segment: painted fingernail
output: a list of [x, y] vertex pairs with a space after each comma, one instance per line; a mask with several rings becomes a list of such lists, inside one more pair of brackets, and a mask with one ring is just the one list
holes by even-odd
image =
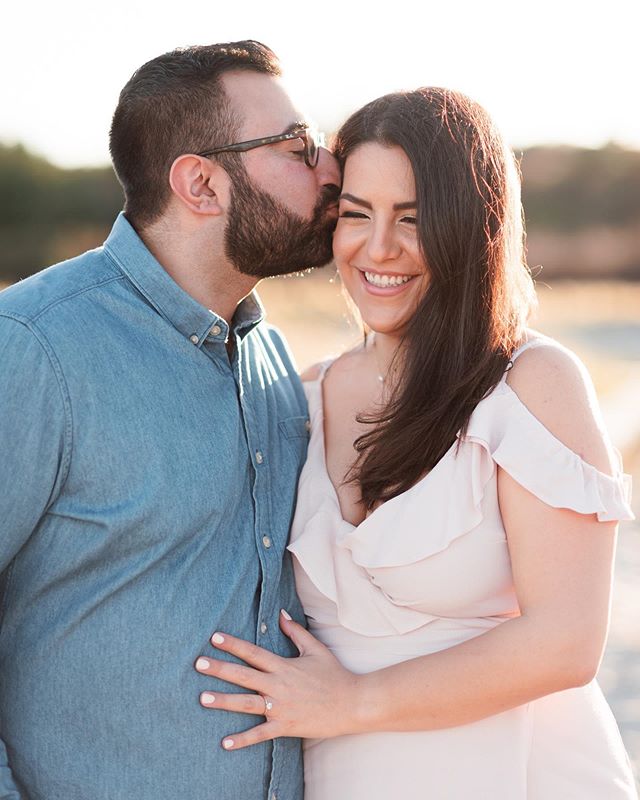
[[204, 670], [208, 669], [210, 665], [210, 661], [203, 657], [199, 657], [196, 662], [195, 666], [197, 670]]
[[289, 621], [290, 621], [293, 619], [285, 609], [281, 609], [281, 613], [284, 618]]
[[205, 692], [201, 694], [201, 702], [206, 705], [209, 705], [214, 703], [216, 698], [214, 694], [207, 692]]
[[216, 644], [220, 644], [224, 643], [224, 637], [219, 633], [215, 633], [212, 637], [211, 639], [212, 643]]
[[235, 742], [231, 739], [225, 739], [222, 744], [225, 749], [229, 749], [233, 748]]

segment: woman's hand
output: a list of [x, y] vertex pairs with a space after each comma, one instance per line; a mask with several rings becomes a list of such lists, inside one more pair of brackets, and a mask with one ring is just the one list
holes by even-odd
[[331, 737], [355, 731], [355, 718], [358, 677], [344, 668], [324, 645], [282, 611], [280, 615], [280, 628], [295, 644], [301, 656], [295, 658], [284, 658], [251, 643], [222, 633], [215, 633], [210, 641], [214, 646], [243, 660], [249, 666], [203, 657], [197, 659], [195, 666], [200, 673], [213, 676], [242, 687], [254, 693], [230, 694], [203, 692], [199, 699], [203, 707], [265, 716], [267, 721], [244, 732], [225, 737], [222, 744], [225, 749], [238, 749], [281, 736], [313, 738]]

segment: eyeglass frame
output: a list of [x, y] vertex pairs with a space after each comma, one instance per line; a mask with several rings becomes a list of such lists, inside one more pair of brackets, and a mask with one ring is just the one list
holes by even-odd
[[[226, 152], [243, 152], [263, 146], [296, 139], [301, 139], [304, 145], [303, 156], [306, 165], [312, 169], [317, 166], [320, 147], [324, 146], [324, 135], [320, 132], [307, 125], [301, 125], [292, 131], [285, 133], [226, 145], [202, 152], [196, 154], [201, 157], [207, 157]], [[315, 158], [311, 161], [309, 143], [310, 138], [315, 145]]]

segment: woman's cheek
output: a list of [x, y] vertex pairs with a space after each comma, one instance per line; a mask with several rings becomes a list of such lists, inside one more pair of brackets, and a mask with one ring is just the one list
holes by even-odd
[[361, 243], [362, 235], [353, 230], [349, 230], [346, 226], [342, 227], [339, 222], [335, 232], [334, 231], [333, 246], [334, 259], [338, 268], [348, 264]]

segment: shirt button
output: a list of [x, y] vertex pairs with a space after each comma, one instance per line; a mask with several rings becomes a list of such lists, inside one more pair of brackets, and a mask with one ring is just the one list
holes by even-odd
[[266, 536], [265, 535], [262, 539], [263, 546], [268, 549], [269, 548], [270, 548], [272, 543], [270, 537]]
[[260, 625], [260, 630], [261, 634], [265, 635], [269, 627], [265, 624], [267, 623], [262, 622]]
[[194, 344], [198, 344], [199, 342], [199, 338], [196, 334], [192, 334], [189, 338], [190, 338], [190, 341]]
[[221, 331], [221, 327], [217, 324], [212, 327], [210, 332], [212, 336], [216, 336], [220, 335]]
[[306, 420], [305, 423], [305, 429], [308, 431], [312, 430], [311, 429], [311, 424], [309, 420]]
[[264, 459], [263, 455], [261, 451], [256, 451], [255, 457], [258, 464], [262, 464]]

